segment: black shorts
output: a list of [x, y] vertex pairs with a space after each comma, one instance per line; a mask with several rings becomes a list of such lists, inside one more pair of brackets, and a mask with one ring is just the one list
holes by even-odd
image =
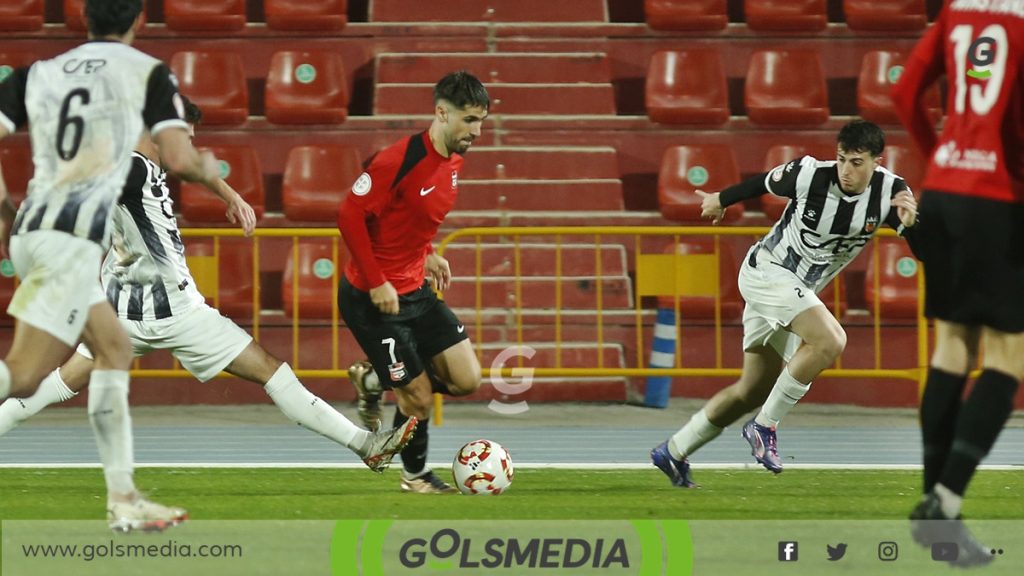
[[982, 198], [925, 190], [918, 209], [921, 221], [920, 252], [925, 265], [926, 295], [926, 312], [929, 317], [971, 326], [985, 326], [1008, 333], [1024, 332], [1024, 204], [1013, 204]]
[[446, 304], [438, 298], [428, 283], [413, 292], [399, 296], [399, 315], [383, 315], [372, 302], [369, 294], [354, 287], [346, 278], [342, 277], [339, 285], [338, 300], [340, 314], [367, 356], [385, 389], [404, 387], [421, 374], [434, 357], [454, 345], [468, 338], [465, 328]]

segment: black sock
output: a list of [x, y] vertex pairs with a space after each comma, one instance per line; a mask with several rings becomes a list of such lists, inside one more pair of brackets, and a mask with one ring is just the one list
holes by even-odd
[[943, 472], [956, 430], [955, 424], [961, 407], [961, 399], [968, 376], [954, 374], [932, 367], [928, 373], [926, 387], [921, 403], [920, 412], [923, 445], [924, 481], [924, 493], [929, 493]]
[[964, 404], [956, 424], [955, 439], [940, 480], [942, 484], [958, 495], [963, 495], [980, 462], [991, 449], [1012, 412], [1014, 399], [1018, 386], [1018, 380], [1010, 375], [990, 369], [985, 369], [979, 377]]
[[[404, 468], [407, 473], [414, 476], [423, 471], [426, 465], [428, 446], [428, 427], [429, 419], [421, 419], [418, 423], [413, 437], [401, 452], [401, 456]], [[401, 410], [396, 407], [394, 422], [394, 427], [402, 426], [408, 419], [407, 415], [402, 414]]]

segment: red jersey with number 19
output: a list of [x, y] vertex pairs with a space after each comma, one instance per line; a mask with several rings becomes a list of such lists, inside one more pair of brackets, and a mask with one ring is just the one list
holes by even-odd
[[[1024, 0], [954, 0], [948, 4], [908, 58], [902, 77], [893, 92], [894, 104], [904, 124], [924, 153], [930, 160], [923, 186], [928, 189], [981, 197], [1008, 202], [1024, 202]], [[938, 140], [919, 97], [944, 72], [949, 86], [943, 130]]]
[[424, 267], [426, 255], [432, 252], [431, 243], [445, 217], [454, 204], [457, 196], [458, 176], [463, 163], [463, 156], [453, 153], [448, 159], [436, 151], [426, 131], [400, 141], [384, 149], [373, 158], [366, 170], [356, 181], [339, 208], [338, 227], [353, 256], [346, 268], [346, 278], [358, 289], [367, 291], [389, 281], [401, 296], [422, 287], [425, 277]]

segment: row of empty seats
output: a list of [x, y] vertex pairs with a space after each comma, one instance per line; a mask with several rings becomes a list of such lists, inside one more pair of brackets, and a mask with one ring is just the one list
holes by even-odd
[[[716, 49], [703, 48], [688, 50], [661, 50], [652, 55], [646, 81], [645, 101], [647, 112], [652, 121], [665, 124], [690, 124], [721, 125], [730, 118], [729, 92], [720, 54]], [[750, 122], [762, 125], [814, 125], [824, 123], [830, 116], [827, 85], [820, 60], [815, 52], [792, 50], [756, 51], [751, 58], [744, 86], [744, 101]], [[902, 72], [904, 55], [898, 52], [877, 50], [868, 52], [863, 59], [857, 84], [857, 104], [861, 117], [882, 124], [899, 124], [889, 93]], [[928, 107], [936, 117], [941, 116], [939, 93], [936, 86], [929, 94]]]
[[[751, 30], [770, 32], [814, 32], [824, 30], [828, 24], [827, 0], [744, 0], [743, 5], [746, 24]], [[848, 28], [857, 31], [915, 31], [923, 29], [928, 23], [925, 0], [843, 0], [843, 12]], [[669, 31], [712, 31], [724, 29], [729, 22], [726, 0], [645, 0], [645, 14], [648, 25], [653, 29]]]
[[[372, 22], [609, 22], [606, 0], [574, 0], [570, 2], [553, 2], [549, 0], [447, 0], [444, 10], [438, 10], [435, 4], [418, 0], [370, 0], [368, 19]], [[169, 29], [187, 32], [229, 32], [245, 29], [247, 22], [247, 0], [163, 0], [164, 21]], [[743, 0], [743, 9], [747, 27], [764, 32], [821, 31], [828, 25], [827, 0]], [[338, 31], [347, 24], [347, 0], [251, 0], [261, 4], [267, 27], [287, 31]], [[673, 31], [711, 31], [724, 29], [729, 22], [727, 0], [644, 0], [645, 19], [652, 29]], [[843, 12], [847, 25], [854, 30], [872, 31], [921, 30], [927, 23], [925, 0], [843, 0]], [[7, 0], [0, 7], [0, 31], [34, 31], [44, 26], [45, 0]], [[84, 31], [81, 12], [84, 0], [63, 0], [64, 23], [71, 30]]]
[[[671, 220], [693, 224], [701, 222], [701, 198], [695, 190], [719, 191], [740, 181], [740, 174], [737, 168], [736, 157], [731, 147], [719, 145], [683, 145], [669, 148], [665, 151], [658, 180], [658, 199], [662, 215]], [[916, 150], [904, 146], [888, 145], [883, 152], [882, 165], [904, 178], [912, 189], [916, 188], [924, 174], [924, 162]], [[781, 164], [809, 154], [819, 159], [834, 159], [836, 155], [835, 145], [813, 149], [804, 146], [779, 144], [770, 148], [765, 158], [764, 170], [768, 171]], [[770, 219], [779, 219], [787, 203], [787, 199], [767, 194], [760, 197], [761, 208]], [[726, 211], [724, 221], [733, 222], [744, 216], [744, 205], [738, 204]]]

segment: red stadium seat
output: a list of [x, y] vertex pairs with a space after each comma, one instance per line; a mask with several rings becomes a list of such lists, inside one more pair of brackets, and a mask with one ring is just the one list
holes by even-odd
[[300, 221], [336, 222], [339, 203], [362, 171], [362, 163], [358, 149], [348, 145], [330, 146], [298, 146], [289, 152], [283, 175], [283, 197], [284, 213], [289, 220]]
[[[337, 300], [336, 276], [339, 280], [347, 260], [347, 252], [341, 239], [318, 238], [299, 241], [298, 247], [298, 294], [300, 318], [309, 318], [330, 319]], [[282, 282], [282, 297], [285, 314], [289, 317], [293, 317], [295, 293], [294, 281], [295, 275], [295, 261], [293, 257], [293, 250], [289, 250], [285, 264]], [[333, 242], [337, 242], [337, 263], [333, 258]]]
[[334, 52], [281, 51], [273, 54], [266, 82], [265, 111], [267, 121], [278, 124], [335, 124], [344, 122], [347, 116], [348, 96], [347, 81], [341, 54]]
[[[905, 240], [898, 238], [879, 238], [878, 243], [878, 254], [870, 245], [864, 249], [870, 250], [865, 279], [864, 292], [869, 312], [874, 313], [877, 299], [881, 318], [894, 318], [909, 319], [917, 317], [918, 303], [918, 274], [920, 268]], [[876, 258], [880, 258], [878, 262], [879, 270], [879, 286], [877, 292], [874, 286]]]
[[11, 32], [29, 32], [41, 29], [44, 23], [45, 9], [45, 2], [41, 0], [5, 0], [0, 6], [0, 31]]
[[169, 29], [179, 31], [233, 31], [242, 30], [246, 24], [246, 0], [164, 0], [164, 7], [165, 23]]
[[3, 171], [3, 177], [12, 200], [18, 205], [23, 201], [26, 195], [28, 183], [31, 179], [34, 172], [34, 168], [30, 143], [26, 140], [21, 143], [5, 142], [0, 148], [0, 165]]
[[744, 7], [746, 21], [749, 28], [759, 31], [820, 31], [825, 29], [828, 22], [826, 0], [745, 0]]
[[[252, 206], [258, 219], [262, 217], [264, 210], [264, 199], [263, 176], [259, 159], [254, 147], [237, 146], [218, 146], [209, 148], [221, 162], [222, 178], [233, 188]], [[218, 196], [199, 184], [183, 182], [181, 186], [180, 209], [182, 216], [193, 222], [227, 222], [225, 215], [226, 205]]]
[[820, 61], [816, 52], [783, 50], [766, 50], [756, 52], [752, 55], [746, 78], [745, 91], [745, 102], [749, 118], [753, 123], [763, 125], [819, 125], [828, 120], [829, 116], [827, 89]]
[[[721, 310], [721, 320], [726, 321], [736, 319], [741, 315], [744, 306], [737, 284], [738, 269], [734, 243], [721, 242], [719, 250], [719, 299]], [[688, 295], [679, 297], [680, 316], [685, 320], [703, 319], [715, 319], [715, 297], [708, 295], [700, 296]], [[696, 236], [683, 236], [675, 246], [671, 244], [666, 247], [665, 253], [671, 254], [674, 247], [676, 255], [707, 254], [715, 254], [715, 243], [713, 238]], [[660, 308], [675, 308], [675, 298], [671, 296], [662, 296], [657, 299]]]
[[727, 0], [644, 0], [644, 6], [646, 21], [649, 27], [656, 30], [673, 31], [711, 31], [725, 29], [728, 23]]
[[211, 258], [215, 255], [214, 244], [212, 239], [186, 240], [186, 254], [194, 277], [208, 304], [217, 308], [222, 314], [238, 320], [252, 319], [253, 310], [253, 241], [249, 239], [233, 238], [220, 238], [219, 243], [219, 259], [214, 269], [208, 271], [212, 277], [204, 277], [205, 268], [195, 264], [194, 258]]
[[63, 13], [65, 26], [70, 30], [78, 32], [85, 32], [87, 28], [83, 13], [84, 3], [85, 0], [63, 0]]
[[852, 30], [869, 31], [890, 31], [906, 33], [924, 29], [927, 24], [926, 0], [844, 0], [843, 7], [847, 24]]
[[[730, 147], [721, 145], [692, 146], [686, 145], [668, 148], [663, 155], [658, 182], [658, 194], [660, 210], [664, 217], [671, 220], [694, 223], [701, 222], [701, 197], [694, 192], [698, 189], [708, 192], [719, 191], [739, 181], [739, 174], [734, 153]], [[729, 207], [725, 215], [726, 222], [736, 220], [744, 214], [742, 204]]]
[[248, 117], [248, 90], [241, 56], [234, 52], [183, 51], [173, 54], [170, 64], [171, 69], [179, 81], [179, 89], [203, 110], [203, 123], [207, 125], [227, 125], [244, 123]]
[[[898, 52], [880, 50], [867, 52], [863, 59], [857, 89], [858, 108], [862, 117], [878, 124], [899, 124], [899, 119], [894, 110], [891, 97], [891, 91], [903, 71], [904, 55]], [[943, 115], [939, 92], [936, 84], [927, 92], [926, 103], [932, 117], [936, 121]]]
[[882, 165], [905, 180], [910, 188], [919, 197], [921, 183], [923, 180], [926, 168], [926, 163], [914, 146], [888, 145], [883, 152]]
[[264, 0], [264, 10], [267, 27], [271, 29], [289, 31], [341, 31], [347, 23], [347, 0]]
[[645, 97], [647, 113], [652, 121], [665, 124], [710, 124], [719, 125], [728, 121], [730, 115], [727, 85], [718, 51], [698, 49], [685, 51], [662, 50], [653, 54], [648, 68]]

